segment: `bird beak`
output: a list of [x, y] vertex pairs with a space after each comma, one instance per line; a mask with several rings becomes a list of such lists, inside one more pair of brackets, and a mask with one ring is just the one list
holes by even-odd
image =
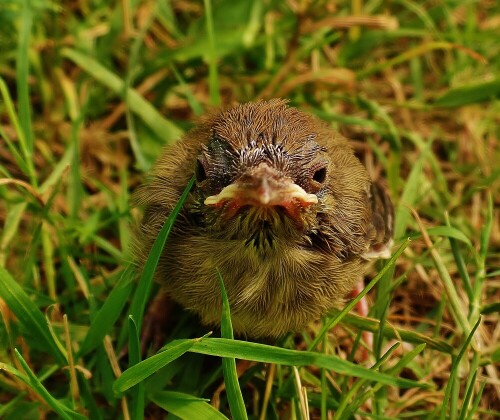
[[303, 188], [293, 182], [290, 178], [284, 177], [275, 169], [265, 163], [261, 163], [258, 167], [252, 168], [233, 183], [222, 189], [219, 194], [207, 197], [204, 203], [208, 206], [221, 206], [229, 202], [234, 214], [237, 210], [243, 206], [248, 205], [259, 207], [272, 207], [279, 206], [285, 208], [289, 213], [292, 209], [295, 217], [297, 212], [298, 208], [305, 208], [319, 201], [316, 195], [307, 193]]

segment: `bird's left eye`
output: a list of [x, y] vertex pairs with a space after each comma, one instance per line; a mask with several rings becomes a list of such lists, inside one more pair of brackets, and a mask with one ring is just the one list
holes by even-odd
[[207, 178], [207, 176], [203, 163], [202, 163], [199, 158], [196, 163], [195, 172], [195, 177], [197, 182], [200, 183], [206, 180]]
[[324, 183], [326, 179], [327, 171], [326, 167], [323, 167], [316, 170], [313, 175], [313, 180], [320, 184]]

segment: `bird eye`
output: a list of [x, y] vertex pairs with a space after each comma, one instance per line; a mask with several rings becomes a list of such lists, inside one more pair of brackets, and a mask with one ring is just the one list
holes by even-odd
[[322, 167], [314, 172], [313, 179], [315, 181], [321, 184], [325, 182], [327, 173], [327, 171], [326, 167]]
[[195, 173], [195, 177], [197, 182], [200, 183], [206, 180], [207, 178], [206, 172], [204, 166], [200, 160], [199, 158], [196, 163]]

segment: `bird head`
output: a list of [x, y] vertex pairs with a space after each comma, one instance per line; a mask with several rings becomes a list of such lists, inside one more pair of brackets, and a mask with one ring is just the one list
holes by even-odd
[[312, 117], [286, 105], [285, 101], [270, 101], [240, 105], [219, 113], [201, 130], [208, 139], [203, 143], [195, 164], [197, 211], [204, 216], [206, 226], [213, 234], [226, 239], [242, 238], [260, 246], [271, 244], [276, 239], [290, 239], [319, 229], [318, 213], [328, 212], [333, 199], [330, 177], [335, 165], [322, 142], [332, 133], [322, 123]]

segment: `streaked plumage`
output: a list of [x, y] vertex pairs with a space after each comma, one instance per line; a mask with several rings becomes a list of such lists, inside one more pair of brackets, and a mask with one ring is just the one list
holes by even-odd
[[354, 155], [347, 142], [317, 119], [286, 105], [281, 99], [240, 105], [209, 115], [180, 141], [166, 150], [156, 163], [149, 179], [136, 193], [136, 202], [146, 208], [136, 248], [139, 264], [143, 263], [156, 236], [193, 174], [198, 178], [176, 222], [157, 268], [156, 278], [173, 298], [188, 309], [198, 313], [205, 324], [218, 324], [221, 313], [221, 293], [219, 288], [217, 270], [221, 272], [229, 298], [234, 330], [252, 337], [279, 336], [289, 331], [299, 330], [338, 304], [364, 272], [367, 258], [383, 255], [392, 235], [392, 206], [383, 189], [371, 182], [364, 167]]

